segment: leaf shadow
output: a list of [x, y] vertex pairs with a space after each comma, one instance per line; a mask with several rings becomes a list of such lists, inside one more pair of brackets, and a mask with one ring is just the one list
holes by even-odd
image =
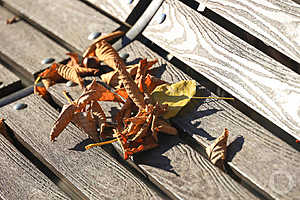
[[178, 136], [172, 136], [163, 134], [159, 134], [158, 139], [159, 143], [159, 147], [158, 147], [154, 149], [139, 153], [134, 155], [133, 158], [134, 162], [139, 165], [145, 165], [153, 167], [164, 170], [173, 174], [176, 176], [180, 176], [171, 164], [171, 160], [168, 156], [164, 155], [166, 152], [170, 151], [173, 147], [177, 145], [181, 142]]
[[227, 162], [231, 162], [238, 152], [241, 151], [244, 143], [244, 137], [240, 135], [241, 136], [237, 136], [234, 141], [230, 143], [227, 147], [227, 155], [226, 160]]
[[[207, 102], [206, 99], [191, 99], [191, 100], [179, 113], [176, 118], [172, 119], [173, 122], [178, 123], [182, 123], [184, 120], [185, 129], [187, 129], [190, 134], [195, 134], [205, 138], [210, 141], [214, 140], [217, 138], [212, 136], [202, 128], [198, 128], [201, 124], [201, 118], [203, 118], [214, 114], [218, 112], [223, 111], [222, 109], [210, 108], [209, 108], [205, 110], [200, 110], [199, 107], [212, 101]], [[211, 93], [206, 89], [202, 87], [197, 86], [197, 91], [195, 96], [203, 97], [207, 97], [211, 95]]]
[[70, 150], [79, 151], [83, 152], [86, 151], [85, 146], [89, 145], [90, 144], [94, 143], [94, 141], [92, 139], [88, 138], [81, 141], [81, 142], [77, 144], [72, 148], [68, 149]]

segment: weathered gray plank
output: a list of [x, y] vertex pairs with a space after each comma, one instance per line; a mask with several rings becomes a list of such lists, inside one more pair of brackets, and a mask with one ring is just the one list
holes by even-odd
[[82, 51], [92, 42], [87, 39], [90, 33], [97, 31], [105, 33], [109, 33], [118, 28], [118, 24], [117, 24], [110, 19], [104, 16], [92, 8], [77, 0], [52, 0], [54, 1], [42, 0], [33, 1], [29, 0], [11, 0], [7, 1], [2, 1], [6, 4], [13, 8], [17, 10], [21, 13], [26, 16], [31, 20], [38, 24], [54, 35], [78, 50]]
[[[228, 143], [229, 145], [228, 160], [232, 169], [241, 174], [243, 179], [247, 179], [266, 193], [275, 198], [292, 199], [299, 196], [300, 186], [300, 172], [299, 167], [300, 155], [298, 151], [294, 149], [284, 142], [277, 138], [270, 132], [266, 130], [234, 108], [224, 101], [205, 100], [207, 101], [193, 100], [191, 108], [187, 108], [182, 114], [187, 114], [176, 117], [173, 122], [193, 136], [202, 146], [206, 147], [228, 127], [230, 134]], [[181, 169], [184, 162], [191, 168], [184, 171], [193, 173], [197, 171], [192, 166], [189, 162], [195, 162], [194, 165], [209, 166], [204, 162], [200, 164], [199, 158], [195, 155], [193, 151], [183, 144], [173, 146], [168, 143], [170, 150], [164, 151], [163, 155], [167, 156], [171, 161], [171, 165], [177, 173], [183, 172]], [[158, 66], [162, 66], [163, 71], [158, 69], [154, 70], [154, 74], [169, 82], [176, 82], [180, 80], [191, 79], [168, 62], [159, 59]], [[126, 60], [130, 61], [136, 58], [152, 58], [159, 57], [139, 42], [136, 41], [120, 51], [123, 53], [127, 52], [131, 56]], [[140, 166], [165, 185], [174, 185], [173, 191], [177, 189], [175, 185], [181, 183], [185, 176], [189, 178], [189, 174], [184, 174], [180, 181], [176, 175], [172, 182], [170, 173], [160, 169], [147, 166]], [[149, 165], [154, 164], [160, 166], [155, 159], [158, 155], [153, 153], [152, 161], [148, 159]], [[179, 193], [185, 197], [185, 194], [190, 195], [189, 191], [181, 190]], [[198, 95], [206, 95], [210, 93], [203, 89]], [[218, 180], [222, 185], [223, 180]], [[154, 151], [161, 153], [159, 149]], [[186, 153], [189, 156], [182, 156]]]
[[217, 13], [233, 23], [237, 25], [260, 39], [268, 45], [274, 47], [274, 48], [300, 63], [300, 23], [299, 25], [300, 17], [300, 5], [290, 0], [239, 0], [227, 0], [223, 1], [209, 0], [196, 0], [196, 1]]
[[55, 143], [51, 143], [49, 137], [49, 133], [54, 122], [58, 116], [58, 112], [53, 109], [49, 104], [39, 97], [35, 95], [31, 95], [16, 102], [17, 103], [27, 103], [27, 108], [17, 111], [12, 108], [15, 103], [6, 106], [0, 109], [1, 117], [6, 118], [6, 124], [15, 132], [17, 139], [24, 144], [41, 160], [51, 169], [55, 168], [57, 171], [73, 185], [81, 191], [84, 195], [90, 199], [160, 199], [157, 193], [150, 189], [141, 181], [134, 176], [104, 151], [100, 148], [92, 149], [88, 151], [84, 151], [84, 146], [89, 142], [81, 131], [71, 124], [62, 132]]
[[[191, 67], [218, 85], [263, 116], [268, 119], [294, 137], [300, 140], [300, 100], [300, 82], [299, 75], [275, 61], [217, 25], [208, 20], [200, 14], [177, 0], [166, 0], [145, 30], [143, 34], [151, 40], [183, 61]], [[163, 23], [159, 25], [158, 20], [162, 13], [166, 13], [167, 17]]]
[[125, 21], [138, 2], [138, 0], [130, 0], [126, 1], [122, 0], [85, 0], [93, 4], [99, 8], [110, 14], [121, 21], [125, 22]]
[[3, 200], [20, 199], [70, 199], [52, 182], [43, 174], [31, 163], [10, 143], [0, 133], [0, 172], [1, 176], [0, 181], [1, 186], [0, 189], [0, 196]]
[[[67, 51], [48, 38], [38, 31], [23, 21], [18, 22], [13, 24], [8, 25], [4, 23], [0, 23], [0, 37], [2, 38], [0, 41], [0, 58], [3, 59], [14, 67], [14, 69], [28, 78], [33, 80], [35, 75], [39, 72], [49, 66], [41, 65], [41, 61], [46, 58], [51, 57], [59, 61], [66, 57], [65, 54]], [[14, 15], [2, 7], [0, 7], [1, 17], [6, 20], [14, 16]]]
[[[251, 193], [241, 186], [228, 176], [215, 167], [207, 160], [203, 158], [194, 150], [175, 136], [162, 136], [160, 139], [160, 147], [148, 152], [142, 153], [134, 158], [137, 164], [153, 181], [174, 197], [181, 199], [240, 199], [244, 198], [251, 199], [257, 199]], [[128, 63], [137, 63], [138, 59], [145, 58], [153, 59], [158, 58], [159, 62], [156, 66], [152, 71], [156, 76], [171, 82], [175, 82], [189, 78], [179, 70], [175, 68], [169, 63], [160, 58], [160, 57], [138, 41], [134, 42], [122, 49], [120, 53], [129, 53]], [[66, 103], [66, 99], [63, 97], [62, 92], [64, 90], [68, 91], [70, 95], [76, 98], [80, 95], [81, 91], [78, 87], [68, 88], [62, 84], [57, 84], [49, 90], [52, 96], [61, 104]], [[111, 113], [115, 108], [120, 109], [114, 104], [102, 104], [104, 111], [111, 117]]]
[[21, 82], [19, 78], [7, 69], [1, 64], [0, 65], [0, 72], [1, 70], [0, 77], [0, 98], [4, 96], [14, 92], [21, 88]]

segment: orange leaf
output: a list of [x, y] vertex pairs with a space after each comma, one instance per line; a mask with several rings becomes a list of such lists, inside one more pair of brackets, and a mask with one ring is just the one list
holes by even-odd
[[147, 87], [149, 92], [151, 93], [157, 86], [167, 83], [167, 82], [164, 81], [153, 76], [149, 74], [148, 73], [145, 79], [145, 84]]
[[63, 79], [63, 77], [58, 74], [57, 69], [58, 66], [57, 63], [55, 63], [51, 65], [50, 68], [47, 69], [43, 72], [39, 74], [40, 77], [45, 79], [49, 79], [55, 82], [56, 82]]
[[34, 94], [36, 94], [43, 97], [47, 95], [47, 91], [45, 87], [41, 86], [34, 85]]
[[75, 66], [79, 64], [79, 59], [78, 54], [70, 52], [65, 54], [71, 57], [69, 58], [71, 59], [68, 63], [67, 65], [71, 66]]

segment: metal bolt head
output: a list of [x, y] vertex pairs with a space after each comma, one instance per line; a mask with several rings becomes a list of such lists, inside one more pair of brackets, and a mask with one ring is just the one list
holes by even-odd
[[53, 58], [47, 58], [43, 60], [42, 59], [41, 64], [49, 64], [55, 61], [55, 59]]
[[127, 53], [121, 53], [120, 55], [120, 59], [121, 57], [124, 61], [125, 60], [129, 57], [129, 54]]
[[23, 109], [27, 107], [27, 104], [22, 103], [18, 103], [14, 105], [13, 108], [15, 110], [19, 110]]
[[88, 40], [93, 40], [97, 38], [101, 35], [101, 32], [94, 32], [92, 33], [88, 36]]
[[67, 87], [72, 87], [76, 85], [78, 85], [72, 81], [68, 81], [66, 84]]
[[162, 13], [160, 17], [158, 19], [158, 23], [161, 24], [165, 21], [166, 17], [166, 14], [164, 13]]

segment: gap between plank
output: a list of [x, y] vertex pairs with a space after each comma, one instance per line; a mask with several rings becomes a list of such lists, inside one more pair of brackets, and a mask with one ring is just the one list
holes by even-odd
[[[126, 168], [127, 170], [144, 183], [150, 188], [154, 190], [164, 199], [177, 199], [173, 194], [169, 192], [162, 186], [153, 181], [153, 179], [147, 175], [144, 171], [131, 160], [129, 159], [125, 161], [120, 155], [121, 155], [116, 145], [111, 144], [107, 144], [100, 147], [97, 147], [102, 149], [111, 156], [111, 158], [116, 160], [119, 164]], [[60, 101], [50, 94], [51, 100], [54, 102], [50, 102], [46, 101], [48, 103], [53, 107], [60, 111], [61, 111], [62, 107], [60, 104]]]
[[32, 20], [27, 16], [22, 13], [10, 5], [5, 2], [1, 1], [0, 0], [0, 5], [2, 6], [17, 16], [26, 23], [33, 27], [45, 35], [53, 41], [67, 50], [78, 54], [82, 54], [82, 52], [73, 46], [62, 39], [45, 28], [41, 25]]
[[198, 6], [201, 5], [197, 2], [193, 0], [179, 0], [183, 3], [191, 8], [195, 10], [200, 14], [202, 15], [223, 28], [239, 38], [257, 49], [267, 55], [280, 63], [289, 68], [298, 74], [300, 74], [300, 63], [299, 63], [283, 53], [270, 46], [266, 44], [261, 40], [228, 20], [213, 11], [206, 7], [204, 11], [202, 12], [197, 11]]
[[[287, 133], [282, 129], [261, 115], [233, 96], [228, 93], [213, 82], [209, 80], [198, 72], [194, 70], [177, 58], [173, 56], [169, 60], [170, 53], [166, 51], [148, 39], [143, 36], [139, 36], [137, 39], [142, 43], [179, 69], [181, 70], [192, 78], [196, 80], [210, 91], [218, 96], [235, 98], [235, 101], [227, 101], [229, 104], [266, 129], [266, 130], [270, 131], [273, 135], [279, 138], [285, 142], [298, 151], [300, 151], [300, 147], [295, 141], [296, 139]], [[247, 175], [241, 173], [233, 167], [230, 163], [226, 165], [227, 173], [235, 180], [241, 184], [251, 192], [260, 198], [265, 199], [273, 199], [272, 197], [260, 188], [258, 187], [248, 179]], [[206, 157], [205, 148], [202, 144], [198, 142], [187, 133], [175, 124], [171, 124], [183, 133], [181, 139], [202, 155]]]
[[198, 72], [194, 70], [182, 61], [174, 56], [169, 59], [167, 58], [170, 57], [170, 53], [166, 51], [145, 37], [143, 36], [136, 38], [142, 43], [152, 50], [171, 63], [176, 67], [181, 70], [195, 80], [196, 80], [204, 86], [210, 91], [220, 97], [225, 97], [234, 98], [234, 101], [227, 101], [229, 104], [238, 110], [257, 123], [269, 131], [274, 135], [282, 140], [298, 151], [300, 151], [300, 146], [295, 142], [297, 138], [295, 138], [272, 122], [248, 106], [233, 96]]
[[45, 175], [67, 195], [71, 198], [74, 199], [78, 200], [85, 199], [89, 199], [79, 190], [61, 174], [45, 160], [36, 152], [24, 141], [21, 138], [14, 134], [14, 132], [9, 128], [11, 127], [6, 126], [8, 130], [9, 136], [4, 135], [9, 142], [20, 152], [32, 163]]

